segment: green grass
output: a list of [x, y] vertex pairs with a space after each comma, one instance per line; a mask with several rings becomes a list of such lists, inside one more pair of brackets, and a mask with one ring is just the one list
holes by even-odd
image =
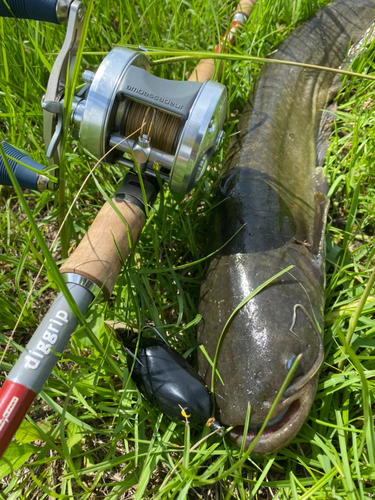
[[[192, 194], [183, 199], [164, 188], [153, 207], [151, 218], [119, 278], [113, 295], [108, 304], [94, 304], [86, 315], [87, 325], [97, 340], [94, 347], [85, 329], [79, 328], [0, 464], [0, 499], [62, 498], [97, 499], [155, 498], [172, 499], [221, 498], [336, 499], [371, 498], [375, 492], [375, 454], [373, 432], [375, 361], [375, 293], [370, 289], [366, 299], [361, 301], [374, 267], [375, 190], [374, 171], [374, 82], [352, 78], [340, 94], [338, 115], [325, 168], [331, 187], [331, 205], [327, 236], [327, 294], [325, 344], [326, 355], [314, 406], [298, 437], [284, 450], [264, 458], [251, 455], [240, 462], [241, 450], [201, 427], [187, 428], [182, 424], [169, 421], [144, 401], [128, 377], [126, 358], [103, 321], [118, 320], [136, 328], [149, 320], [169, 336], [170, 344], [195, 363], [199, 288], [205, 273], [204, 242], [213, 186], [224, 159], [230, 135], [261, 64], [237, 60], [226, 62], [222, 80], [228, 86], [230, 107], [226, 124], [227, 136], [206, 177]], [[212, 50], [218, 35], [226, 30], [233, 6], [195, 0], [120, 2], [105, 0], [95, 3], [88, 29], [81, 68], [96, 68], [106, 53], [118, 44], [155, 47], [165, 51], [176, 49], [187, 51]], [[0, 367], [5, 377], [57, 294], [57, 283], [54, 268], [43, 264], [45, 255], [13, 189], [3, 187], [0, 196], [0, 350], [9, 345]], [[34, 159], [47, 165], [43, 148], [41, 100], [49, 73], [64, 38], [65, 28], [34, 22], [0, 19], [1, 54], [0, 63], [0, 138], [29, 152]], [[232, 53], [266, 57], [293, 29], [327, 1], [259, 0], [259, 7]], [[33, 217], [56, 263], [61, 263], [61, 242], [56, 237], [60, 213], [68, 208], [94, 164], [70, 135], [65, 148], [65, 204], [53, 193], [24, 192]], [[87, 230], [107, 196], [111, 196], [123, 174], [120, 169], [103, 163], [97, 168], [71, 208], [66, 235], [71, 250]], [[185, 80], [196, 62], [190, 60], [154, 66], [151, 71], [162, 78]], [[370, 53], [355, 63], [353, 71], [375, 74]], [[345, 336], [352, 346], [343, 350]], [[12, 341], [8, 339], [16, 326]]]

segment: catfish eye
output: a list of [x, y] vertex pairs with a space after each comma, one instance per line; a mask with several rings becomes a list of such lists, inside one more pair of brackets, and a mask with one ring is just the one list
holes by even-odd
[[287, 363], [287, 370], [290, 371], [291, 367], [292, 369], [293, 364], [295, 361], [297, 357], [296, 355], [293, 355]]

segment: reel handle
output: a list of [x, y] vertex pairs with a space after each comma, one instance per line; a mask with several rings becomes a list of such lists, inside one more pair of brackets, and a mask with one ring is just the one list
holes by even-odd
[[129, 255], [132, 247], [138, 238], [145, 224], [146, 219], [141, 210], [133, 204], [120, 200], [113, 199], [112, 201], [118, 212], [106, 201], [90, 228], [76, 249], [60, 269], [61, 273], [72, 273], [89, 279], [102, 289], [105, 301], [109, 299], [123, 262]]
[[5, 0], [0, 0], [0, 17], [15, 17], [20, 19], [24, 19], [44, 21], [56, 24], [59, 24], [67, 20], [67, 14], [70, 2], [69, 0]]
[[[8, 162], [14, 173], [19, 183], [21, 188], [42, 191], [48, 187], [50, 187], [49, 182], [47, 177], [41, 174], [46, 167], [40, 164], [6, 142], [1, 142], [1, 145], [5, 154], [11, 158], [8, 158]], [[7, 171], [3, 158], [0, 155], [0, 185], [12, 186], [12, 183]], [[22, 163], [34, 169], [33, 171], [23, 165], [20, 163]]]

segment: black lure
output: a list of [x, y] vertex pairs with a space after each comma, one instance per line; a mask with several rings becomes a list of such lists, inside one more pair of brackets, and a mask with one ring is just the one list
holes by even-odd
[[[147, 325], [142, 329], [136, 358], [135, 354], [137, 339], [134, 339], [127, 347], [121, 333], [117, 330], [123, 346], [128, 354], [128, 367], [132, 365], [135, 357], [132, 378], [145, 399], [163, 413], [173, 419], [196, 424], [205, 423], [213, 430], [219, 429], [221, 424], [212, 417], [213, 408], [210, 394], [201, 377], [179, 353], [170, 347], [157, 329], [151, 325]], [[142, 334], [146, 328], [152, 329], [161, 339], [143, 338]]]

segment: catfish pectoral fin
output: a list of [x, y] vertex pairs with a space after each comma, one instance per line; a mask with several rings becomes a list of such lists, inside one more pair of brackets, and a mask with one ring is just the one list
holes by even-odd
[[324, 172], [324, 168], [320, 166], [317, 166], [315, 170], [316, 191], [318, 193], [322, 193], [327, 196], [330, 188], [329, 184], [327, 180]]
[[315, 212], [314, 223], [313, 243], [311, 249], [312, 253], [317, 256], [320, 256], [324, 254], [325, 228], [326, 229], [327, 216], [330, 202], [326, 196], [322, 193], [314, 193]]

